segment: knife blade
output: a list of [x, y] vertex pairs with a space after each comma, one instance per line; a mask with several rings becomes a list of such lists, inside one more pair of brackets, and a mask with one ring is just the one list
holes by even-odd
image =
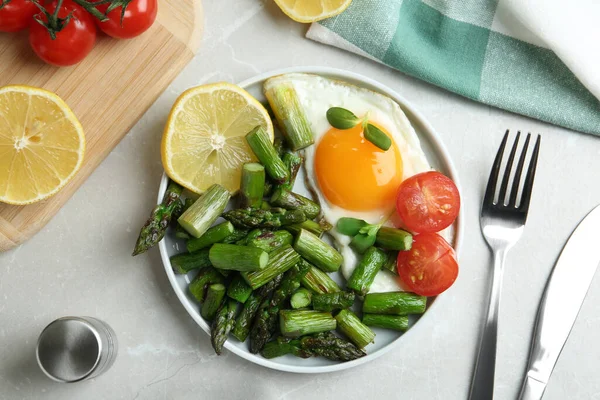
[[560, 354], [566, 342], [586, 296], [600, 260], [600, 247], [598, 243], [598, 229], [600, 225], [600, 205], [594, 208], [579, 224], [571, 235], [564, 247], [554, 267], [545, 289], [539, 308], [536, 321], [526, 375], [519, 396], [519, 400], [540, 400]]

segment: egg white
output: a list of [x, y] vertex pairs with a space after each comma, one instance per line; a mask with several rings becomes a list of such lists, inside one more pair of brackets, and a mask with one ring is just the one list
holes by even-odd
[[[360, 118], [369, 113], [369, 119], [385, 129], [397, 146], [402, 158], [403, 166], [403, 179], [432, 169], [422, 149], [417, 134], [399, 105], [387, 96], [344, 82], [325, 78], [317, 75], [296, 73], [283, 75], [269, 80], [266, 85], [291, 84], [295, 90], [308, 122], [314, 134], [315, 144], [305, 149], [305, 180], [309, 190], [315, 194], [320, 204], [324, 218], [333, 225], [342, 217], [352, 217], [362, 219], [371, 224], [381, 223], [394, 213], [394, 204], [390, 204], [388, 208], [359, 212], [345, 209], [329, 202], [320, 191], [314, 166], [316, 147], [322, 138], [331, 128], [326, 116], [327, 110], [332, 107], [342, 107], [351, 111]], [[335, 245], [343, 257], [341, 271], [346, 279], [350, 277], [361, 257], [349, 246], [351, 237], [340, 234], [334, 228], [329, 232], [334, 239]], [[386, 270], [377, 274], [369, 292], [383, 292], [401, 290], [396, 277]], [[389, 221], [385, 225], [392, 225]]]

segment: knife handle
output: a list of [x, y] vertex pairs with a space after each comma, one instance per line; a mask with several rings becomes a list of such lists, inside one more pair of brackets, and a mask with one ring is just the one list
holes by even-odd
[[541, 400], [543, 396], [546, 386], [546, 384], [528, 376], [524, 380], [518, 400]]

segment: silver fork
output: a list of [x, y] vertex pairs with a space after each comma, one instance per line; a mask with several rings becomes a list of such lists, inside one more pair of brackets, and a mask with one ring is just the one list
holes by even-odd
[[541, 139], [538, 134], [528, 167], [520, 201], [518, 201], [518, 194], [531, 134], [527, 135], [515, 172], [511, 190], [507, 193], [512, 168], [519, 142], [520, 132], [518, 132], [504, 170], [497, 200], [495, 196], [504, 152], [509, 135], [507, 130], [496, 156], [490, 175], [482, 206], [480, 221], [483, 235], [493, 253], [494, 259], [492, 283], [487, 315], [484, 324], [469, 396], [469, 400], [486, 400], [493, 399], [499, 309], [502, 281], [505, 261], [508, 250], [516, 243], [521, 236], [526, 222], [531, 196]]

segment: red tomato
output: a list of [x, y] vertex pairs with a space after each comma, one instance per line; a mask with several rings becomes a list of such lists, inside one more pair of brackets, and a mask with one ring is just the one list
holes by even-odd
[[[28, 27], [33, 17], [39, 10], [37, 6], [31, 0], [11, 0], [0, 9], [0, 31], [5, 32], [14, 32], [22, 30]], [[3, 4], [3, 0], [0, 0], [0, 5]]]
[[410, 290], [420, 295], [427, 296], [435, 296], [443, 292], [451, 286], [457, 278], [458, 272], [458, 266], [455, 255], [454, 249], [439, 235], [434, 232], [415, 235], [411, 249], [408, 251], [400, 251], [397, 260], [397, 271], [404, 285]]
[[[122, 12], [122, 6], [114, 9], [107, 15], [108, 20], [103, 22], [97, 20], [98, 27], [109, 36], [121, 39], [129, 39], [138, 36], [150, 28], [156, 19], [158, 8], [157, 0], [131, 0], [126, 6], [124, 15]], [[102, 4], [97, 7], [102, 13], [106, 13], [109, 4]]]
[[436, 171], [431, 171], [415, 175], [403, 181], [399, 188], [396, 201], [396, 209], [407, 229], [419, 233], [429, 233], [438, 232], [452, 224], [458, 216], [460, 205], [460, 195], [456, 186], [451, 179]]
[[[72, 12], [72, 17], [68, 23], [60, 30], [56, 34], [56, 39], [52, 38], [47, 28], [35, 21], [31, 23], [29, 37], [31, 46], [37, 55], [46, 62], [58, 66], [68, 66], [76, 64], [83, 60], [93, 49], [96, 39], [97, 32], [93, 17], [87, 12], [71, 0], [64, 0], [58, 14], [58, 18], [65, 18]], [[54, 1], [47, 8], [48, 13], [52, 15], [56, 8], [58, 2]], [[38, 14], [42, 21], [47, 22], [48, 18], [43, 14]]]

